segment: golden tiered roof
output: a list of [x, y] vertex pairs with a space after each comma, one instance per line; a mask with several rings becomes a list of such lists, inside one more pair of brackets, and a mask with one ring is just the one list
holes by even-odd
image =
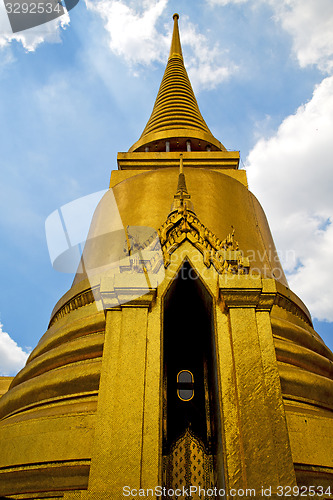
[[169, 140], [171, 149], [183, 149], [180, 144], [186, 145], [186, 141], [190, 140], [192, 150], [204, 150], [208, 148], [214, 150], [225, 150], [224, 146], [213, 136], [201, 114], [186, 70], [184, 65], [178, 25], [179, 14], [174, 14], [174, 27], [170, 53], [167, 65], [151, 116], [139, 140], [131, 147], [130, 152], [143, 151], [148, 148], [154, 151], [165, 150], [165, 141]]

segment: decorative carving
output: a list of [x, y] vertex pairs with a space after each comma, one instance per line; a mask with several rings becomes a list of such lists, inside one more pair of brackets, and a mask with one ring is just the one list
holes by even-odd
[[243, 257], [237, 242], [234, 237], [235, 232], [234, 227], [230, 234], [222, 241], [211, 231], [204, 226], [193, 211], [188, 209], [186, 203], [171, 213], [165, 222], [158, 231], [162, 248], [165, 268], [170, 264], [172, 254], [186, 239], [199, 250], [203, 257], [204, 264], [208, 267], [212, 264], [219, 274], [248, 274], [249, 270], [249, 263], [248, 259]]
[[257, 306], [259, 302], [261, 293], [261, 289], [250, 289], [246, 288], [242, 289], [235, 289], [222, 288], [220, 291], [220, 297], [226, 309], [231, 307], [236, 308], [252, 308]]
[[304, 321], [309, 325], [312, 327], [313, 326], [311, 321], [309, 318], [300, 307], [287, 297], [279, 293], [275, 295], [274, 305], [275, 305], [289, 312], [290, 312]]
[[62, 306], [52, 318], [49, 324], [49, 328], [56, 322], [70, 312], [86, 305], [93, 303], [96, 299], [96, 298], [92, 289], [89, 289], [76, 296]]
[[[195, 486], [199, 487], [205, 490], [215, 487], [214, 470], [214, 459], [213, 455], [207, 453], [203, 444], [188, 428], [173, 445], [169, 454], [163, 457], [163, 469], [164, 485], [169, 489], [175, 490]], [[194, 500], [205, 499], [209, 497], [199, 496], [199, 490], [196, 494], [192, 494], [191, 498]]]
[[119, 265], [120, 273], [141, 273], [158, 274], [163, 263], [163, 257], [160, 243], [158, 233], [151, 228], [137, 226], [127, 226], [126, 231], [126, 240], [124, 248], [124, 252], [128, 257], [127, 262]]
[[183, 158], [180, 154], [180, 170], [177, 189], [169, 216], [163, 225], [156, 232], [151, 230], [151, 234], [145, 234], [144, 230], [150, 228], [142, 228], [139, 233], [137, 228], [128, 226], [126, 232], [126, 244], [123, 251], [129, 256], [128, 264], [120, 267], [120, 272], [141, 272], [158, 273], [163, 261], [165, 269], [169, 266], [172, 253], [186, 240], [199, 250], [203, 257], [204, 264], [209, 268], [211, 263], [219, 274], [249, 274], [249, 260], [243, 256], [238, 244], [234, 237], [235, 231], [233, 227], [231, 233], [222, 241], [216, 235], [200, 222], [194, 211], [190, 195], [187, 190], [185, 176], [183, 169]]

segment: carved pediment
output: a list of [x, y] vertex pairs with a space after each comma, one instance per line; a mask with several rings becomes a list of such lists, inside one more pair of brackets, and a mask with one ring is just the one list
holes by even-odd
[[192, 210], [188, 210], [185, 203], [175, 211], [170, 214], [165, 222], [158, 231], [163, 254], [164, 262], [166, 268], [170, 263], [172, 253], [186, 240], [190, 242], [202, 254], [204, 263], [208, 268], [212, 264], [218, 273], [247, 274], [249, 270], [249, 263], [247, 258], [244, 258], [237, 242], [234, 237], [235, 229], [222, 241], [211, 231], [204, 225], [200, 221], [196, 215]]
[[140, 235], [135, 235], [134, 228], [127, 227], [127, 244], [125, 250], [129, 257], [128, 266], [122, 266], [121, 271], [131, 271], [141, 272], [146, 271], [157, 272], [163, 262], [165, 269], [170, 265], [172, 253], [186, 241], [190, 242], [202, 255], [204, 264], [208, 267], [213, 266], [219, 274], [249, 274], [249, 260], [244, 257], [234, 236], [235, 232], [234, 227], [230, 234], [222, 241], [201, 222], [195, 213], [191, 199], [187, 190], [181, 157], [181, 165], [177, 189], [170, 213], [163, 225], [156, 232], [150, 229], [151, 235], [144, 232], [150, 228], [141, 228]]

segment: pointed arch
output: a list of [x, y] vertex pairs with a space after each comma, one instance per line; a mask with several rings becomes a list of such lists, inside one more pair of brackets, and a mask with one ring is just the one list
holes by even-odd
[[[165, 470], [164, 478], [168, 478], [169, 485], [172, 474], [177, 472], [173, 461], [173, 473], [168, 469], [170, 462], [170, 454], [174, 453], [174, 445], [187, 430], [191, 432], [202, 448], [207, 458], [207, 463], [212, 464], [210, 474], [216, 478], [217, 473], [215, 461], [219, 444], [218, 440], [221, 424], [218, 420], [220, 415], [218, 397], [218, 382], [215, 339], [214, 298], [199, 273], [191, 264], [189, 260], [185, 258], [171, 281], [165, 292], [163, 300], [163, 450]], [[190, 384], [194, 396], [188, 399], [179, 397], [179, 374], [183, 371], [193, 374]], [[185, 465], [188, 469], [188, 478], [192, 469], [197, 466], [190, 458]]]

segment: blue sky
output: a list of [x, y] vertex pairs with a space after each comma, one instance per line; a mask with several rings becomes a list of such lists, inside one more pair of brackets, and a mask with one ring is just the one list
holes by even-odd
[[310, 309], [317, 330], [333, 349], [332, 263], [333, 251], [333, 199], [331, 192], [333, 181], [333, 4], [331, 0], [169, 0], [80, 0], [79, 4], [66, 16], [41, 27], [12, 35], [1, 3], [0, 8], [0, 109], [1, 131], [0, 224], [1, 235], [0, 256], [0, 323], [0, 373], [13, 375], [22, 367], [27, 352], [34, 347], [46, 329], [52, 309], [57, 301], [70, 287], [73, 276], [57, 272], [51, 266], [45, 236], [45, 220], [54, 210], [78, 198], [107, 188], [111, 170], [116, 168], [117, 151], [127, 151], [140, 135], [149, 117], [166, 64], [173, 24], [172, 13], [178, 12], [185, 62], [203, 115], [212, 132], [228, 149], [241, 151], [242, 164], [247, 170], [250, 187], [263, 205], [291, 287]]

